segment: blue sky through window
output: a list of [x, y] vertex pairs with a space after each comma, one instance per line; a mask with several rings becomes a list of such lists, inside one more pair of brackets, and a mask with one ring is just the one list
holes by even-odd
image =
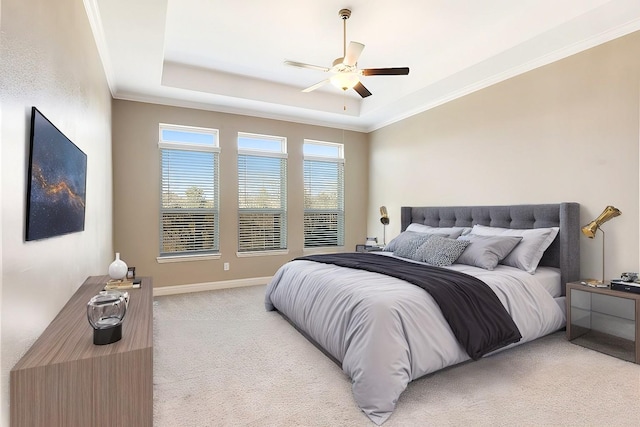
[[341, 158], [340, 151], [340, 146], [336, 145], [322, 144], [304, 143], [303, 152], [305, 156], [314, 156], [336, 158]]
[[243, 149], [256, 150], [270, 152], [285, 152], [282, 143], [282, 139], [262, 138], [256, 137], [238, 136], [238, 148]]
[[174, 130], [168, 129], [162, 129], [162, 140], [168, 142], [181, 142], [193, 144], [212, 146], [213, 144], [215, 147], [215, 135], [206, 133], [202, 133], [183, 131]]

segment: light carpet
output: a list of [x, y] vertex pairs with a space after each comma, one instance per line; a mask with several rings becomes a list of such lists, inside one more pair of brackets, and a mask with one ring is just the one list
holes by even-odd
[[[376, 426], [357, 408], [352, 396], [350, 379], [331, 361], [278, 314], [264, 310], [264, 286], [241, 288], [157, 297], [154, 302], [154, 427], [256, 426]], [[429, 425], [438, 426], [640, 426], [640, 366], [580, 347], [566, 341], [563, 331], [546, 337], [474, 362], [467, 363], [432, 374], [412, 382], [401, 396], [394, 412], [384, 427]]]

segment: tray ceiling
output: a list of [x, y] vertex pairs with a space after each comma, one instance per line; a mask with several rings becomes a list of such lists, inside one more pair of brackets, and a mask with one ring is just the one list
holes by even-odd
[[[112, 94], [116, 98], [243, 114], [368, 132], [522, 73], [640, 29], [640, 3], [636, 0], [489, 0], [481, 1], [353, 0], [349, 2], [330, 0], [265, 1], [158, 0], [84, 0]], [[352, 9], [345, 38], [366, 45], [358, 62], [359, 68], [408, 66], [411, 70], [409, 76], [367, 76], [360, 79], [373, 95], [363, 100], [352, 90], [345, 92], [329, 84], [308, 94], [300, 91], [328, 77], [325, 72], [284, 66], [283, 61], [290, 60], [330, 67], [334, 59], [343, 55], [343, 23], [337, 13], [342, 8]]]

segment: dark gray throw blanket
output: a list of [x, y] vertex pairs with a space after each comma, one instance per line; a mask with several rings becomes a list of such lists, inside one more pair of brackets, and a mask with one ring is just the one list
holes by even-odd
[[519, 330], [497, 296], [489, 286], [477, 278], [463, 273], [443, 268], [404, 261], [400, 259], [367, 253], [341, 253], [304, 256], [296, 259], [305, 260], [374, 272], [398, 278], [419, 286], [429, 293], [437, 303], [457, 339], [472, 359], [477, 360], [487, 353], [516, 342], [522, 338]]

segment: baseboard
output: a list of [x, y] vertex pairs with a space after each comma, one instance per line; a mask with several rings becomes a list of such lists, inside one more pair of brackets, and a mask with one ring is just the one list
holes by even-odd
[[244, 287], [260, 285], [264, 285], [270, 282], [271, 277], [259, 277], [257, 278], [253, 278], [230, 280], [225, 281], [191, 284], [156, 287], [153, 291], [153, 296], [161, 296], [196, 292]]

